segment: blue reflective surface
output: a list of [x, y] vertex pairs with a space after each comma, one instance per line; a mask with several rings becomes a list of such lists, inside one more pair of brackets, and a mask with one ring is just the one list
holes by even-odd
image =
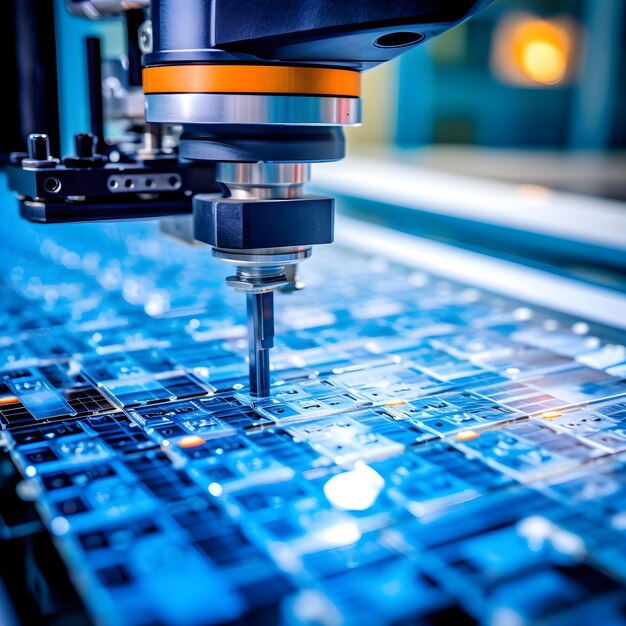
[[278, 296], [272, 397], [252, 404], [247, 394], [245, 306], [241, 297], [223, 286], [223, 274], [204, 249], [185, 248], [159, 235], [154, 224], [136, 224], [35, 228], [22, 223], [13, 243], [7, 242], [0, 329], [0, 424], [8, 453], [34, 493], [37, 508], [94, 620], [107, 625], [246, 623], [319, 624], [479, 623], [554, 624], [623, 623], [626, 570], [626, 429], [626, 338], [619, 332], [543, 310], [336, 246], [320, 250], [301, 268], [307, 290]]

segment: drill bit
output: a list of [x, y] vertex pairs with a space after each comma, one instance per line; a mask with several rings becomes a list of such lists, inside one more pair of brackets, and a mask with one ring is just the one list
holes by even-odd
[[274, 295], [272, 291], [264, 293], [247, 294], [247, 309], [249, 344], [249, 362], [250, 394], [254, 397], [262, 398], [270, 396], [270, 372], [269, 349], [273, 346], [274, 332]]

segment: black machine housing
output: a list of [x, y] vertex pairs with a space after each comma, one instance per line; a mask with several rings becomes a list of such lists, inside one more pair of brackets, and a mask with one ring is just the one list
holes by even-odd
[[154, 52], [144, 57], [145, 65], [234, 60], [313, 64], [349, 67], [360, 70], [368, 69], [391, 59], [425, 40], [441, 33], [469, 17], [493, 0], [396, 0], [392, 2], [376, 0], [220, 0], [152, 0], [151, 16], [154, 35]]

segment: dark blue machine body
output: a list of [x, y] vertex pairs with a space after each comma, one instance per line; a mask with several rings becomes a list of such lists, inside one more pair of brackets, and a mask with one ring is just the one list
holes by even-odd
[[[362, 71], [390, 60], [466, 19], [492, 0], [437, 1], [433, 0], [406, 0], [392, 3], [363, 1], [344, 3], [336, 0], [272, 2], [225, 2], [213, 3], [208, 0], [157, 0], [152, 3], [151, 15], [154, 37], [152, 53], [144, 56], [145, 66], [197, 63], [266, 63], [316, 65], [328, 67], [347, 67]], [[309, 162], [339, 160], [345, 155], [342, 129], [323, 126], [306, 127], [247, 126], [243, 129], [212, 125], [208, 127], [187, 126], [181, 144], [181, 155], [186, 158], [220, 161], [290, 161]], [[245, 83], [240, 90], [245, 93]]]
[[276, 2], [272, 1], [236, 0], [215, 3], [208, 0], [154, 0], [151, 9], [154, 37], [154, 53], [145, 57], [145, 64], [185, 62], [239, 60], [247, 58], [268, 61], [315, 63], [350, 66], [362, 70], [387, 61], [425, 40], [441, 33], [467, 18], [493, 0], [404, 0], [393, 2], [315, 0]]

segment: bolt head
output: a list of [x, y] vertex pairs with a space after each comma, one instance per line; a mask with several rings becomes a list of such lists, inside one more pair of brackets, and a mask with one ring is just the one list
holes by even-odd
[[226, 284], [237, 292], [251, 294], [257, 294], [266, 293], [282, 289], [292, 284], [291, 282], [285, 279], [265, 284], [253, 283], [234, 276], [226, 277]]
[[152, 24], [151, 20], [146, 20], [140, 27], [138, 32], [139, 44], [140, 49], [143, 54], [148, 54], [152, 52], [153, 46], [153, 35]]

